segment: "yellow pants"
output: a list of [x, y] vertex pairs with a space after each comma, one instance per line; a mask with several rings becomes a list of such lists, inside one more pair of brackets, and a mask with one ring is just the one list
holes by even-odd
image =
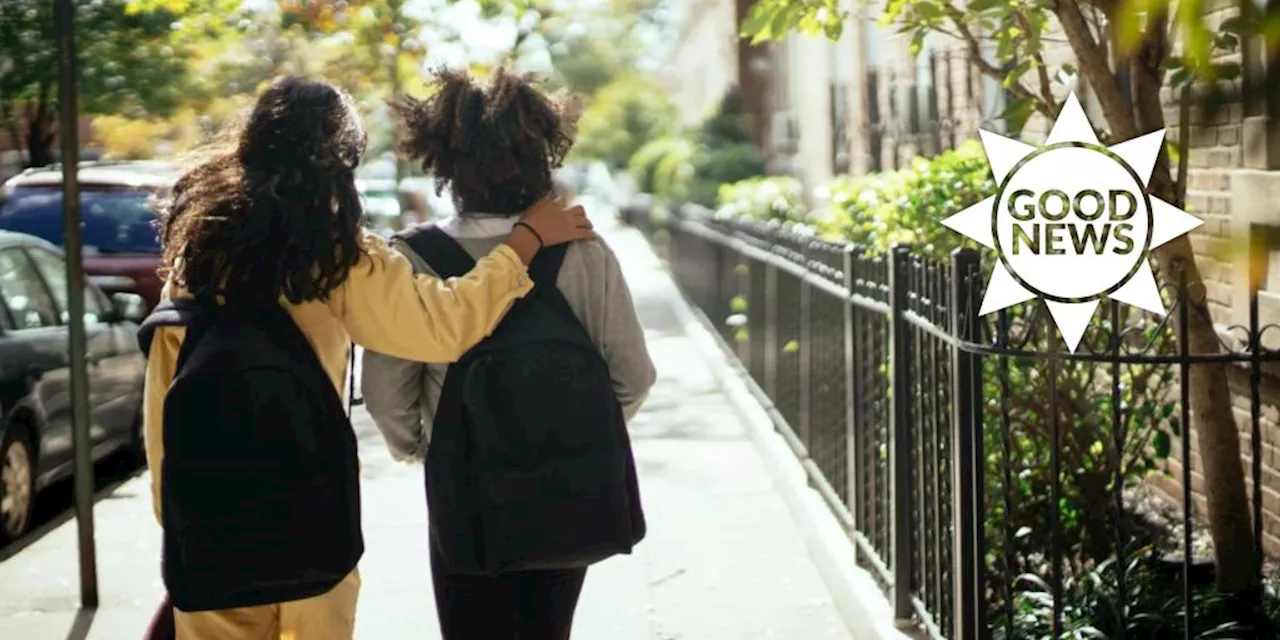
[[178, 640], [352, 640], [354, 634], [356, 606], [360, 585], [359, 571], [354, 571], [327, 593], [312, 598], [284, 603], [243, 608], [189, 613], [175, 610], [175, 622]]

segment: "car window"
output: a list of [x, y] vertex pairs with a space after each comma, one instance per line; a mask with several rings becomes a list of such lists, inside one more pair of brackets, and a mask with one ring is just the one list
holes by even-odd
[[[67, 294], [66, 263], [61, 257], [47, 250], [36, 248], [32, 248], [27, 251], [47, 285], [55, 300], [59, 311], [59, 317], [62, 323], [66, 323], [69, 319], [68, 302]], [[104, 315], [100, 300], [86, 281], [84, 292], [85, 308], [85, 323], [92, 323], [100, 321]]]
[[16, 249], [0, 250], [0, 296], [12, 319], [15, 329], [33, 329], [59, 325], [57, 308], [36, 268], [23, 251]]
[[[160, 253], [160, 245], [157, 232], [153, 225], [155, 217], [151, 204], [152, 194], [148, 191], [87, 189], [81, 192], [82, 242], [88, 252], [97, 251], [104, 253]], [[0, 229], [30, 234], [59, 246], [63, 246], [62, 194], [60, 188], [18, 188], [0, 206]]]

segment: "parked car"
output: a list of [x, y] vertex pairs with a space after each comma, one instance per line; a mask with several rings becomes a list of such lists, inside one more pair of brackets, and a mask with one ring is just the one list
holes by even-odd
[[[73, 441], [68, 344], [66, 267], [61, 251], [51, 243], [31, 236], [0, 231], [0, 540], [21, 536], [27, 529], [38, 491], [73, 473]], [[137, 294], [117, 293], [109, 297], [92, 283], [85, 283], [85, 317], [91, 449], [94, 461], [123, 450], [141, 460], [143, 443], [141, 413], [146, 362], [135, 341], [138, 324], [146, 313], [145, 301]]]
[[[177, 177], [177, 168], [170, 164], [157, 162], [129, 162], [125, 163], [81, 163], [78, 174], [81, 196], [82, 235], [86, 273], [107, 293], [127, 292], [142, 295], [148, 310], [158, 304], [162, 284], [156, 272], [161, 260], [161, 248], [154, 222], [153, 198], [165, 195]], [[0, 190], [0, 229], [33, 235], [59, 246], [63, 245], [62, 174], [59, 166], [28, 170], [12, 178]]]

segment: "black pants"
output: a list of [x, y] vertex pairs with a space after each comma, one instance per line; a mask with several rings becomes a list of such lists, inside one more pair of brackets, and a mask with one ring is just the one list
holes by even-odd
[[573, 617], [586, 574], [586, 569], [531, 571], [513, 573], [494, 577], [451, 574], [444, 573], [438, 551], [433, 541], [430, 554], [437, 613], [444, 640], [569, 640]]

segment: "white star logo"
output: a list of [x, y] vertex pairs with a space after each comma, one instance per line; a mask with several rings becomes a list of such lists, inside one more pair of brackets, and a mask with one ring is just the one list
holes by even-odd
[[1038, 297], [1043, 298], [1070, 351], [1074, 353], [1103, 295], [1161, 315], [1166, 313], [1147, 255], [1149, 251], [1201, 225], [1202, 221], [1145, 191], [1165, 137], [1161, 130], [1109, 147], [1102, 147], [1074, 92], [1068, 96], [1042, 149], [987, 131], [979, 131], [996, 183], [1000, 185], [998, 193], [942, 221], [945, 226], [995, 251], [1000, 257], [994, 268], [979, 314], [984, 315]]

